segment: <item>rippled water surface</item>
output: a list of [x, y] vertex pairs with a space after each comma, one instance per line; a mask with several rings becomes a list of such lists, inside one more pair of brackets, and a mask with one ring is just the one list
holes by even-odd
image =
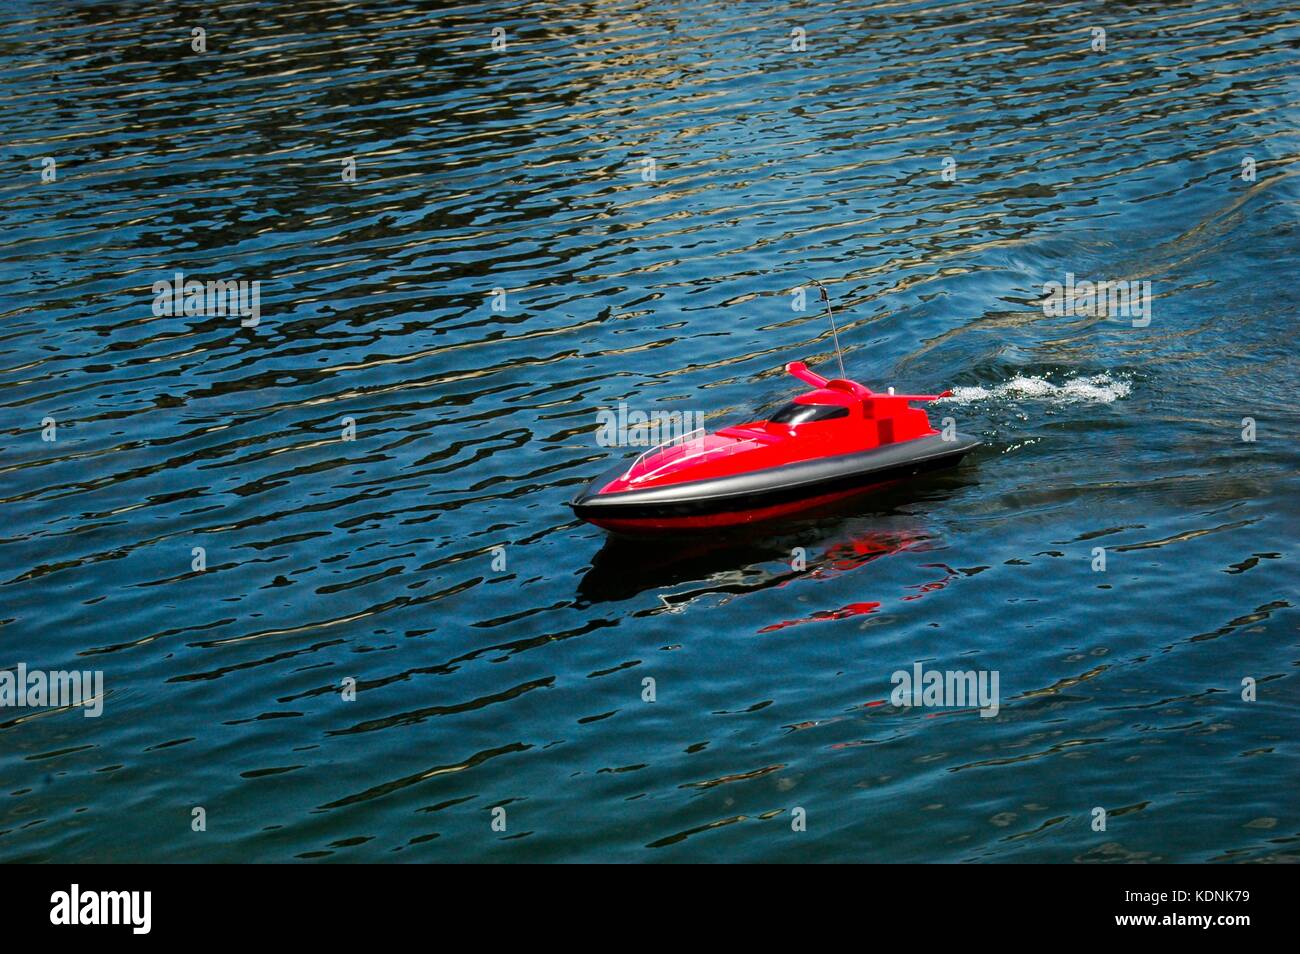
[[[1300, 27], [1290, 3], [605, 2], [584, 4], [152, 3], [4, 3], [0, 21], [0, 666], [103, 671], [103, 711], [0, 709], [0, 860], [1297, 860], [1296, 374]], [[701, 411], [717, 427], [798, 393], [782, 363], [834, 364], [829, 328], [815, 306], [792, 311], [792, 289], [814, 277], [832, 288], [850, 375], [876, 387], [957, 391], [932, 411], [986, 442], [957, 469], [792, 522], [643, 547], [606, 539], [563, 506], [576, 489], [630, 451], [597, 444], [601, 408]], [[1000, 715], [889, 705], [892, 672], [913, 666], [999, 673]], [[194, 278], [260, 280], [262, 319], [152, 314], [153, 284], [179, 270]], [[1043, 314], [1043, 283], [1078, 279], [1151, 281], [1151, 321]]]

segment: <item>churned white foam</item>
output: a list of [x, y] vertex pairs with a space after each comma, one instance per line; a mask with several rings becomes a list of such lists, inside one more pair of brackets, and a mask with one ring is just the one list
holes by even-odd
[[1131, 390], [1130, 382], [1102, 373], [1095, 375], [1068, 379], [1058, 384], [1039, 376], [1018, 375], [1009, 381], [988, 387], [978, 386], [960, 386], [952, 389], [953, 393], [946, 401], [963, 404], [990, 399], [1002, 398], [1044, 400], [1054, 403], [1110, 403], [1128, 395]]

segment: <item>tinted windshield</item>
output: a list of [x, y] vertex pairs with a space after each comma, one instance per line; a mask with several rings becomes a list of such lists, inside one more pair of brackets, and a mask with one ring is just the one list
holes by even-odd
[[794, 426], [812, 421], [826, 420], [848, 416], [848, 408], [840, 405], [802, 404], [792, 402], [783, 406], [771, 417], [770, 421]]

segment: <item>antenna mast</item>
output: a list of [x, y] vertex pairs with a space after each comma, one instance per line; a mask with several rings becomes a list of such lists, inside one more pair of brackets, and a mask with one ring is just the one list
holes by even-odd
[[816, 279], [810, 278], [811, 283], [819, 289], [821, 299], [826, 303], [827, 314], [830, 320], [841, 378], [847, 378], [843, 362], [842, 353], [838, 337], [838, 333], [828, 292], [822, 283]]

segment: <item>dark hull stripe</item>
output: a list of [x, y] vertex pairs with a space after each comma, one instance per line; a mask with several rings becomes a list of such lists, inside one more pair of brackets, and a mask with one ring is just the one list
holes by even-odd
[[[722, 513], [738, 513], [794, 501], [802, 498], [888, 482], [955, 465], [979, 442], [968, 439], [958, 444], [948, 443], [948, 453], [934, 453], [877, 467], [866, 467], [847, 473], [828, 472], [824, 479], [756, 488], [739, 493], [726, 489], [715, 495], [692, 493], [692, 483], [678, 485], [686, 499], [643, 501], [618, 499], [631, 495], [627, 493], [600, 495], [591, 489], [576, 496], [570, 504], [577, 516], [587, 519], [638, 519], [684, 517]], [[593, 482], [592, 486], [597, 490], [609, 482], [605, 475]], [[783, 468], [772, 468], [772, 477], [778, 482]], [[611, 479], [623, 471], [616, 468]], [[754, 475], [748, 475], [752, 484]]]

